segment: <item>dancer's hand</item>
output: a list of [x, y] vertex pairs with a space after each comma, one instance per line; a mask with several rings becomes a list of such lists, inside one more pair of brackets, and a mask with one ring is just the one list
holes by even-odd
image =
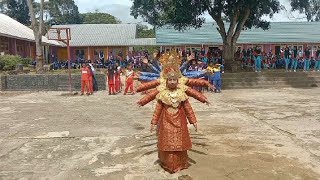
[[216, 89], [215, 86], [209, 83], [208, 82], [208, 87], [213, 91]]
[[151, 133], [155, 130], [156, 126], [157, 125], [151, 124], [150, 131]]
[[208, 101], [206, 101], [206, 105], [209, 106], [212, 104]]
[[136, 103], [140, 109], [142, 106], [141, 104], [138, 100]]
[[198, 130], [198, 128], [197, 123], [194, 123], [193, 125], [195, 129], [196, 133]]

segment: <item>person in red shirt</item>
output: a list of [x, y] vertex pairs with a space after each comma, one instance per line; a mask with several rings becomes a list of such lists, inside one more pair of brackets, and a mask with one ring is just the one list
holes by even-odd
[[116, 85], [115, 75], [116, 71], [115, 73], [115, 67], [114, 69], [113, 65], [111, 65], [108, 67], [107, 78], [109, 90], [109, 95], [115, 95], [115, 83]]
[[126, 79], [126, 86], [124, 94], [125, 95], [127, 94], [129, 89], [130, 89], [130, 91], [133, 95], [134, 93], [134, 81], [135, 73], [134, 73], [132, 65], [129, 65], [127, 70], [125, 71]]
[[121, 92], [121, 68], [117, 62], [115, 68], [115, 92], [117, 93]]
[[88, 71], [88, 76], [89, 90], [89, 95], [92, 95], [93, 93], [93, 73], [91, 68], [89, 64], [87, 65]]
[[89, 91], [89, 70], [86, 64], [82, 64], [81, 75], [81, 95], [85, 94], [84, 93], [85, 90], [86, 92], [86, 94], [89, 95], [90, 91], [89, 93], [90, 89]]

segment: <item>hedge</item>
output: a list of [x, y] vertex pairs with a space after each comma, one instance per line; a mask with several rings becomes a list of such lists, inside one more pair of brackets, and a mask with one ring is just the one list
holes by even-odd
[[0, 70], [8, 71], [9, 70], [14, 70], [18, 64], [22, 64], [23, 62], [23, 58], [19, 57], [21, 56], [9, 55], [0, 55]]

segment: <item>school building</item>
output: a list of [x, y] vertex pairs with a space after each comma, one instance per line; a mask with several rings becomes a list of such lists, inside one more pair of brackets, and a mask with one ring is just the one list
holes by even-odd
[[[95, 61], [95, 60], [99, 59], [99, 54], [107, 59], [108, 55], [112, 52], [113, 55], [117, 55], [121, 51], [124, 56], [125, 56], [136, 47], [156, 46], [156, 38], [137, 38], [137, 24], [74, 24], [72, 25], [55, 25], [51, 28], [70, 28], [71, 39], [70, 42], [71, 60], [75, 61], [79, 59]], [[56, 55], [59, 60], [67, 60], [67, 49], [65, 43], [60, 43], [63, 47], [55, 47], [52, 52]], [[49, 37], [56, 37], [53, 31], [49, 31]], [[61, 33], [60, 37], [65, 38], [65, 34]]]
[[[256, 46], [261, 47], [264, 52], [269, 52], [271, 49], [273, 53], [279, 54], [282, 47], [289, 46], [304, 49], [309, 46], [313, 55], [320, 44], [320, 34], [318, 30], [320, 26], [320, 22], [271, 22], [271, 28], [267, 30], [258, 29], [254, 28], [242, 31], [235, 48], [246, 49], [256, 47]], [[156, 30], [156, 36], [157, 44], [161, 46], [162, 50], [167, 50], [174, 48], [188, 50], [201, 50], [201, 48], [205, 48], [207, 52], [218, 48], [223, 49], [221, 36], [217, 30], [217, 26], [212, 23], [205, 23], [201, 28], [197, 29], [192, 28], [183, 32], [176, 31], [173, 28], [167, 27], [160, 28]], [[227, 23], [225, 27], [229, 27]]]
[[[25, 58], [29, 57], [34, 59], [36, 54], [35, 45], [35, 41], [34, 37], [33, 30], [4, 14], [0, 14], [0, 54], [20, 55], [20, 56]], [[48, 61], [49, 56], [51, 48], [54, 47], [61, 46], [57, 41], [49, 40], [43, 36], [42, 39], [44, 46], [44, 58]]]

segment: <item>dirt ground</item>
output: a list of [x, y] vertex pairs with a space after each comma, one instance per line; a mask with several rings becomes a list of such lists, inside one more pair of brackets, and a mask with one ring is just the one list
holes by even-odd
[[62, 92], [40, 92], [36, 93], [22, 92], [0, 92], [0, 179], [6, 180], [17, 179], [21, 180], [34, 179], [63, 179], [148, 180], [174, 180], [185, 174], [191, 177], [184, 179], [205, 180], [219, 179], [224, 180], [250, 180], [277, 179], [284, 180], [301, 179], [305, 180], [314, 179], [320, 179], [320, 118], [319, 89], [279, 89], [259, 90], [250, 89], [246, 90], [227, 90], [220, 94], [214, 94], [206, 93], [212, 103], [210, 107], [192, 100], [192, 105], [197, 114], [199, 130], [197, 133], [190, 125], [190, 131], [193, 143], [193, 149], [189, 151], [190, 161], [192, 165], [189, 169], [173, 175], [167, 173], [158, 166], [157, 159], [156, 136], [149, 133], [149, 127], [154, 107], [153, 103], [141, 108], [136, 107], [135, 102], [143, 96], [137, 94], [130, 96], [108, 96], [106, 91], [99, 92], [91, 96], [61, 96]]

